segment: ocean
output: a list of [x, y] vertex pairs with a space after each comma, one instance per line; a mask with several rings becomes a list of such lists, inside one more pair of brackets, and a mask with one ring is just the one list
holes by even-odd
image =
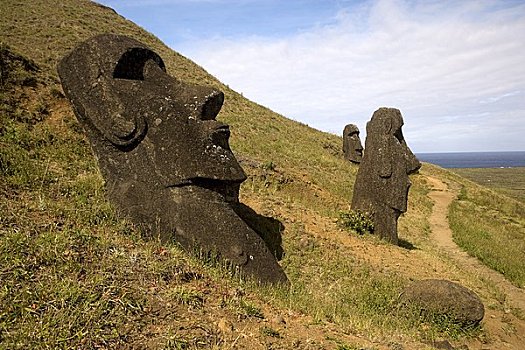
[[421, 161], [431, 163], [446, 168], [500, 168], [521, 167], [525, 167], [525, 151], [517, 151], [513, 152], [464, 152], [442, 153], [417, 153], [416, 156]]

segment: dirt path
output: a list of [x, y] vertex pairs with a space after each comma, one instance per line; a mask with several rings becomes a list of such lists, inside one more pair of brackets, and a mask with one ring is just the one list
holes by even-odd
[[[428, 176], [428, 180], [432, 186], [430, 196], [434, 203], [433, 211], [429, 219], [433, 239], [438, 245], [455, 263], [461, 269], [469, 275], [477, 276], [482, 281], [490, 281], [504, 296], [503, 311], [485, 306], [484, 328], [491, 334], [492, 340], [489, 345], [491, 349], [523, 348], [525, 341], [525, 325], [523, 321], [511, 315], [511, 308], [518, 308], [525, 312], [525, 291], [513, 285], [501, 274], [485, 266], [476, 258], [470, 256], [458, 247], [452, 238], [452, 233], [448, 220], [448, 207], [457, 196], [457, 192], [438, 179]], [[485, 349], [487, 344], [474, 343], [470, 345], [476, 348]]]
[[448, 207], [457, 195], [455, 191], [449, 189], [447, 185], [441, 181], [432, 177], [427, 177], [433, 188], [431, 191], [430, 196], [435, 203], [433, 209], [430, 219], [431, 230], [433, 239], [437, 242], [439, 246], [449, 253], [449, 254], [459, 265], [480, 276], [495, 283], [506, 294], [508, 302], [511, 306], [520, 308], [525, 311], [525, 291], [513, 285], [501, 274], [489, 268], [483, 264], [477, 259], [469, 255], [458, 247], [452, 238], [452, 232], [449, 226], [448, 217]]

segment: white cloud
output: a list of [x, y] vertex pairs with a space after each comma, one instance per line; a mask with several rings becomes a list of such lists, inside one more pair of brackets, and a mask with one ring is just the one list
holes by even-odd
[[[508, 150], [525, 150], [522, 136], [525, 132], [525, 100], [522, 93], [525, 89], [525, 45], [525, 4], [502, 7], [500, 1], [435, 1], [415, 2], [379, 0], [340, 10], [333, 25], [317, 27], [290, 37], [275, 39], [260, 37], [227, 38], [217, 37], [177, 49], [197, 62], [222, 81], [251, 99], [287, 116], [317, 128], [339, 134], [346, 123], [357, 123], [364, 134], [365, 123], [380, 105], [400, 108], [405, 118], [405, 136], [415, 152], [433, 151]], [[487, 146], [487, 135], [495, 131], [500, 140]]]

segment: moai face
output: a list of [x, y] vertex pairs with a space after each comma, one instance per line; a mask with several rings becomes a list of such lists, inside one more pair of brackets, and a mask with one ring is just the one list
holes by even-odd
[[238, 187], [247, 178], [230, 149], [228, 141], [230, 134], [228, 126], [215, 120], [224, 100], [223, 93], [207, 87], [187, 85], [166, 74], [164, 62], [157, 54], [140, 42], [124, 36], [106, 34], [97, 36], [82, 43], [60, 62], [58, 70], [65, 93], [72, 103], [76, 115], [87, 134], [105, 180], [108, 196], [120, 212], [124, 214], [147, 235], [158, 236], [165, 242], [176, 241], [189, 251], [212, 252], [230, 263], [244, 275], [250, 276], [261, 282], [288, 283], [286, 276], [263, 240], [238, 214]]
[[361, 162], [363, 153], [363, 149], [359, 135], [359, 130], [355, 124], [349, 124], [345, 126], [343, 133], [343, 151], [345, 159], [357, 164]]
[[238, 184], [247, 178], [230, 150], [228, 142], [230, 134], [228, 126], [215, 120], [224, 100], [223, 93], [209, 88], [184, 84], [166, 73], [164, 63], [159, 56], [141, 43], [128, 37], [113, 35], [102, 35], [86, 41], [61, 62], [59, 71], [66, 94], [73, 102], [77, 116], [90, 126], [87, 131], [96, 148], [109, 156], [108, 162], [99, 156], [103, 168], [120, 171], [134, 164], [133, 172], [140, 172], [140, 167], [149, 169], [147, 174], [139, 174], [155, 180], [162, 186], [168, 187], [203, 181], [212, 186], [223, 188], [225, 184]]

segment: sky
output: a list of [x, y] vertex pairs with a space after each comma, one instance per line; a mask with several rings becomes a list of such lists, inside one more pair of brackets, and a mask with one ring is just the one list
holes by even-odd
[[525, 0], [197, 0], [97, 0], [157, 36], [171, 48], [194, 61], [231, 88], [248, 98], [287, 117], [307, 124], [317, 129], [341, 135], [345, 125], [351, 123], [359, 127], [364, 143], [367, 122], [378, 107], [394, 107], [401, 110], [405, 124], [402, 130], [409, 146], [415, 152], [525, 151]]

